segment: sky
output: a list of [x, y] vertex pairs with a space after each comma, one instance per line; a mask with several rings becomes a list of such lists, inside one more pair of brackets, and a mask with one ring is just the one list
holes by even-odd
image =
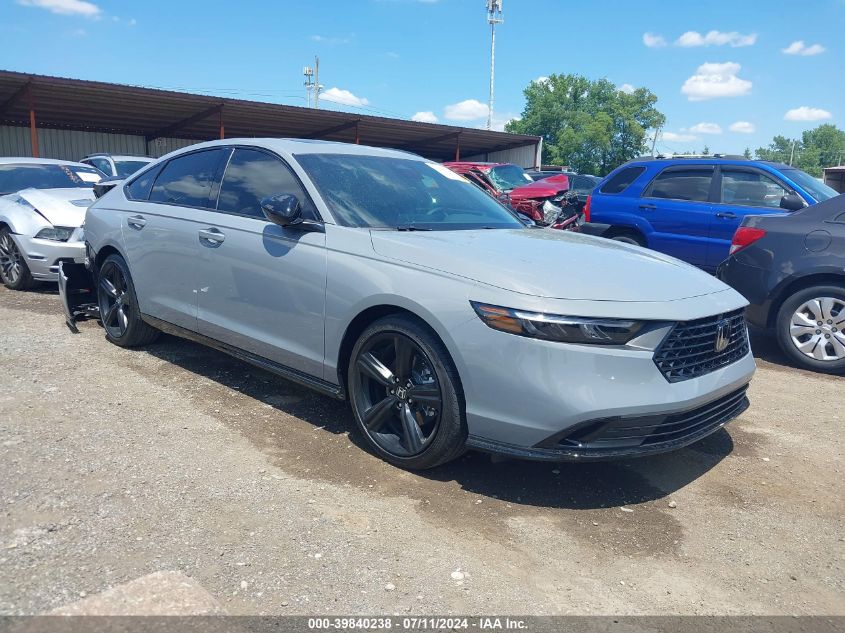
[[[320, 56], [321, 107], [478, 128], [486, 124], [490, 61], [490, 33], [483, 0], [281, 0], [272, 2], [193, 0], [0, 0], [0, 69], [163, 88], [304, 106], [307, 100], [302, 69]], [[605, 77], [625, 90], [645, 86], [658, 96], [657, 106], [668, 118], [656, 145], [663, 153], [703, 150], [733, 154], [769, 144], [776, 133], [794, 137], [824, 122], [845, 126], [845, 42], [845, 0], [526, 0], [503, 0], [505, 23], [497, 27], [494, 126], [501, 130], [507, 120], [519, 116], [524, 106], [523, 89], [531, 82], [556, 73], [577, 73], [593, 79]]]

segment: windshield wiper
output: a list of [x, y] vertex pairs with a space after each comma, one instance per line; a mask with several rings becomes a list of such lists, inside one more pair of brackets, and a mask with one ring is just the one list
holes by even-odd
[[396, 231], [431, 231], [434, 229], [428, 228], [419, 227], [413, 223], [409, 224], [396, 226]]

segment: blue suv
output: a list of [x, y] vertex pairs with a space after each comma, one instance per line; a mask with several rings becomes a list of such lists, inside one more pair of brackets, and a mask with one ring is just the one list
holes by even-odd
[[641, 245], [665, 253], [712, 272], [728, 255], [733, 234], [745, 216], [790, 212], [838, 195], [834, 190], [801, 170], [780, 163], [714, 156], [708, 157], [643, 158], [628, 162], [611, 173], [595, 188], [589, 202], [589, 221], [595, 223], [609, 225], [603, 236], [620, 241]]

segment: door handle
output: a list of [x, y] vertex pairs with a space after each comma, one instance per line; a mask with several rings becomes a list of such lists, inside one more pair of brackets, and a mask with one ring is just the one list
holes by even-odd
[[216, 228], [210, 228], [205, 230], [201, 230], [198, 232], [200, 239], [214, 246], [218, 245], [225, 240], [225, 235]]
[[720, 212], [716, 214], [717, 219], [718, 218], [731, 219], [736, 219], [737, 217], [736, 213], [730, 212]]
[[127, 224], [131, 227], [140, 230], [145, 226], [147, 221], [140, 214], [135, 216], [130, 216], [127, 220]]
[[656, 205], [652, 204], [643, 204], [639, 205], [639, 208], [645, 210], [654, 210], [657, 208]]

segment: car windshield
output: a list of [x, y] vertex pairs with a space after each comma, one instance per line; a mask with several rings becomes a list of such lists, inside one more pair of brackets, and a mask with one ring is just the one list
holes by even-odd
[[122, 177], [126, 177], [134, 173], [144, 167], [148, 165], [151, 161], [129, 160], [116, 160], [115, 164], [117, 176]]
[[490, 179], [499, 190], [506, 192], [534, 181], [531, 178], [522, 168], [512, 164], [498, 165], [489, 170], [488, 174]]
[[784, 176], [799, 186], [811, 195], [819, 203], [839, 195], [835, 190], [821, 181], [798, 169], [783, 169], [782, 172]]
[[300, 154], [295, 157], [315, 184], [339, 225], [357, 227], [390, 228], [405, 230], [456, 230], [498, 228], [524, 228], [523, 224], [507, 209], [461, 176], [438, 164], [419, 160], [367, 155], [335, 154]]
[[18, 164], [0, 164], [0, 196], [29, 188], [40, 189], [86, 187], [90, 188], [95, 183], [100, 181], [102, 175], [92, 167], [77, 165], [26, 163]]

